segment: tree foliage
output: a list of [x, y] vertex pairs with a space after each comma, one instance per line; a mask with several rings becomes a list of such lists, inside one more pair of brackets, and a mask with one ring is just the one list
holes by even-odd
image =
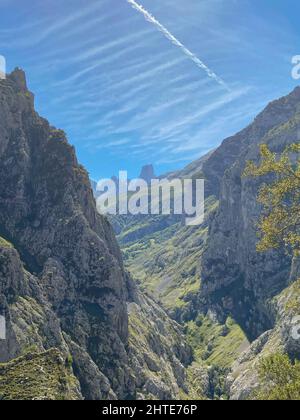
[[259, 191], [258, 200], [263, 205], [263, 212], [259, 224], [261, 235], [257, 248], [261, 252], [280, 247], [284, 245], [287, 249], [297, 255], [300, 255], [300, 143], [294, 143], [286, 148], [282, 154], [273, 153], [266, 144], [261, 146], [261, 160], [258, 166], [252, 162], [248, 162], [244, 175], [258, 177], [269, 177], [270, 182], [263, 184]]
[[267, 384], [257, 391], [253, 397], [253, 399], [260, 400], [300, 400], [300, 362], [296, 361], [295, 363], [291, 362], [287, 355], [279, 354], [274, 354], [263, 359], [260, 364], [259, 369], [260, 383]]

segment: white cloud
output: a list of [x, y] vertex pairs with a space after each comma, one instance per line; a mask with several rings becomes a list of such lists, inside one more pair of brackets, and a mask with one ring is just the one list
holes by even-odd
[[225, 82], [216, 74], [201, 60], [184, 45], [180, 41], [163, 25], [142, 6], [134, 0], [126, 0], [135, 9], [143, 15], [147, 21], [155, 25], [158, 30], [163, 33], [164, 36], [172, 42], [172, 44], [179, 48], [187, 57], [195, 63], [197, 67], [204, 71], [207, 75], [227, 90], [229, 89]]

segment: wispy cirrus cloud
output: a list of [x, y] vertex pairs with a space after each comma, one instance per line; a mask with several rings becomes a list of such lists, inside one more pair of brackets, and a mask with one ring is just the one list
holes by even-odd
[[80, 62], [85, 62], [90, 59], [96, 56], [100, 56], [100, 57], [104, 54], [110, 53], [116, 49], [120, 50], [123, 46], [127, 46], [134, 43], [138, 40], [140, 40], [144, 37], [150, 35], [152, 31], [143, 29], [144, 30], [134, 32], [127, 35], [105, 43], [86, 50], [81, 51], [79, 54], [74, 56], [70, 58], [69, 63]]
[[250, 91], [250, 87], [243, 88], [237, 89], [236, 90], [225, 94], [220, 96], [210, 103], [205, 105], [195, 112], [191, 114], [185, 116], [179, 120], [177, 119], [173, 120], [170, 124], [162, 128], [159, 133], [160, 136], [165, 136], [171, 134], [175, 135], [179, 133], [183, 127], [189, 126], [205, 117], [209, 114], [216, 111], [225, 106], [245, 95]]
[[[60, 80], [53, 86], [64, 86], [68, 85], [70, 86], [79, 79], [88, 74], [92, 73], [89, 77], [85, 79], [89, 82], [93, 81], [93, 77], [97, 76], [96, 70], [99, 70], [101, 67], [108, 66], [113, 63], [114, 63], [133, 52], [137, 52], [138, 50], [143, 48], [143, 42], [142, 41], [129, 45], [127, 43], [125, 48], [117, 48], [115, 52], [111, 51], [108, 47], [107, 52], [110, 52], [103, 57], [95, 58], [92, 62], [92, 64], [88, 61], [86, 62], [92, 65], [85, 65], [82, 69], [72, 74], [68, 77]], [[139, 75], [139, 79], [145, 77], [144, 75]], [[119, 84], [129, 83], [127, 81], [123, 81]], [[166, 67], [166, 64], [162, 65]], [[136, 38], [135, 36], [132, 37]]]
[[[155, 143], [157, 141], [168, 138], [169, 135], [173, 137], [182, 133], [183, 129], [192, 125], [193, 123], [201, 121], [201, 119], [214, 112], [244, 95], [249, 91], [249, 88], [242, 88], [231, 92], [229, 92], [216, 98], [211, 102], [202, 106], [197, 110], [191, 113], [185, 113], [179, 118], [177, 114], [173, 119], [166, 119], [164, 124], [160, 124], [153, 129], [152, 120], [161, 108], [169, 108], [173, 103], [166, 104], [168, 103], [163, 104], [159, 107], [155, 107], [149, 110], [145, 113], [137, 114], [124, 124], [119, 127], [113, 129], [113, 133], [124, 133], [139, 129], [144, 129], [148, 134], [149, 142]], [[186, 95], [183, 100], [178, 98], [173, 101], [178, 101], [182, 102], [185, 98], [186, 104], [189, 99], [189, 95]]]
[[[9, 0], [1, 10], [0, 53], [6, 57], [9, 67], [21, 66], [27, 71], [29, 88], [35, 92], [37, 110], [55, 125], [66, 130], [71, 142], [76, 145], [80, 158], [96, 178], [102, 170], [109, 176], [121, 167], [151, 162], [160, 165], [158, 172], [186, 162], [214, 147], [225, 137], [243, 127], [269, 100], [288, 91], [281, 82], [290, 76], [290, 62], [287, 58], [292, 45], [294, 54], [297, 43], [290, 35], [281, 12], [275, 32], [273, 22], [267, 21], [263, 14], [257, 15], [257, 7], [263, 8], [263, 2], [256, 0], [190, 0], [186, 2], [174, 0], [138, 0], [129, 2], [125, 0], [75, 0], [63, 2], [56, 0], [33, 1], [35, 7], [29, 12], [25, 2]], [[257, 83], [262, 74], [268, 75], [261, 84]], [[223, 88], [225, 79], [230, 87], [230, 92]], [[7, 26], [13, 22], [13, 30]], [[151, 23], [145, 25], [144, 18]], [[10, 9], [18, 12], [9, 14]]]
[[23, 40], [19, 40], [14, 44], [18, 48], [32, 47], [40, 44], [48, 38], [48, 39], [53, 36], [60, 31], [67, 29], [65, 28], [73, 27], [79, 22], [90, 16], [91, 14], [99, 12], [102, 7], [103, 7], [103, 3], [97, 2], [93, 2], [83, 9], [76, 10], [76, 11], [60, 19], [53, 23], [49, 23], [48, 25], [44, 24], [37, 34], [37, 32], [32, 33]]

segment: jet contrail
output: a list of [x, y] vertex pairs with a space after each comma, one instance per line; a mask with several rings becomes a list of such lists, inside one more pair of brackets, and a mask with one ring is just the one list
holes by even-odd
[[168, 29], [163, 26], [156, 18], [141, 5], [134, 0], [126, 0], [130, 5], [139, 12], [143, 14], [146, 20], [156, 26], [160, 32], [176, 46], [181, 49], [184, 54], [191, 60], [201, 69], [205, 71], [209, 77], [213, 79], [219, 84], [225, 88], [225, 89], [230, 90], [224, 81], [211, 70], [193, 53], [187, 48], [175, 37], [170, 33]]

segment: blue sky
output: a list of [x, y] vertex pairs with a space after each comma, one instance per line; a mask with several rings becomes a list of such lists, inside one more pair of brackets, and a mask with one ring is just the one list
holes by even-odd
[[120, 170], [128, 170], [131, 176], [137, 176], [143, 164], [153, 163], [158, 174], [182, 167], [218, 145], [223, 139], [247, 125], [269, 101], [288, 93], [297, 83], [291, 76], [291, 57], [300, 54], [300, 4], [298, 0], [143, 0], [137, 1], [146, 9], [228, 86], [228, 90], [189, 59], [185, 54], [124, 0], [31, 0], [30, 5], [23, 0], [0, 0], [0, 54], [6, 56], [8, 70], [18, 66], [25, 69], [30, 89], [36, 94], [36, 109], [54, 125], [65, 130], [71, 143], [75, 145], [79, 159], [86, 167], [94, 179], [114, 175]]

